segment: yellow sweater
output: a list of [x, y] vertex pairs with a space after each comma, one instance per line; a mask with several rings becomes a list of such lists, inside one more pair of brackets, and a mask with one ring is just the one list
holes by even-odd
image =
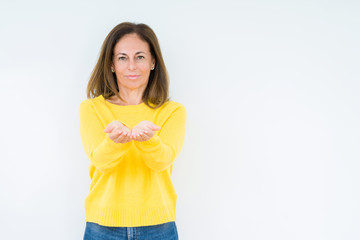
[[[81, 102], [79, 107], [80, 133], [81, 139], [86, 155], [90, 159], [89, 172], [91, 181], [89, 193], [85, 200], [86, 221], [93, 222], [106, 226], [130, 227], [154, 225], [176, 220], [176, 205], [177, 195], [171, 180], [173, 164], [180, 152], [184, 141], [186, 121], [186, 108], [181, 104], [170, 100], [156, 110], [151, 109], [143, 103], [136, 105], [120, 106], [106, 101], [101, 95], [92, 99], [87, 99]], [[112, 141], [104, 130], [107, 125], [114, 120], [118, 120], [131, 129], [144, 119], [152, 122], [161, 128], [150, 140], [144, 142], [132, 141], [126, 144], [116, 143]]]

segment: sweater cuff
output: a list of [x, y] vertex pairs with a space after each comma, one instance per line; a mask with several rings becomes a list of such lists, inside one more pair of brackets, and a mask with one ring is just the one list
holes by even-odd
[[104, 148], [110, 151], [115, 149], [113, 148], [125, 147], [129, 147], [131, 145], [131, 141], [127, 143], [116, 143], [112, 140], [110, 139], [108, 135], [107, 135], [104, 142], [103, 142], [104, 144]]
[[155, 147], [160, 143], [160, 138], [159, 136], [155, 134], [153, 137], [146, 141], [138, 142], [140, 141], [135, 141], [135, 144], [142, 149], [147, 149]]

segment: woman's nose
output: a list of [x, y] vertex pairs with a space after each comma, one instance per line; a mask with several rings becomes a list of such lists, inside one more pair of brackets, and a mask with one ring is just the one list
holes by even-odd
[[134, 60], [130, 60], [129, 63], [129, 67], [128, 65], [129, 70], [133, 70], [136, 69], [136, 64]]

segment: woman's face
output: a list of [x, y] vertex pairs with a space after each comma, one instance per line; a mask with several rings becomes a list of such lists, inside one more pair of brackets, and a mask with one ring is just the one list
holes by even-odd
[[132, 90], [137, 89], [141, 91], [144, 91], [147, 85], [151, 69], [155, 64], [155, 62], [151, 55], [148, 43], [139, 38], [138, 34], [127, 34], [120, 39], [115, 46], [113, 51], [114, 51], [113, 59], [112, 63], [112, 67], [115, 72], [117, 79], [118, 84], [120, 88]]

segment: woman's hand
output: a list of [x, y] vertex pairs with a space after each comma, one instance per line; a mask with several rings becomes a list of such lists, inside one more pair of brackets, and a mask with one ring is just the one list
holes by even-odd
[[116, 143], [121, 143], [123, 144], [132, 141], [131, 137], [131, 131], [128, 127], [124, 125], [120, 122], [115, 120], [107, 125], [107, 126], [104, 130], [104, 132], [108, 133], [110, 139]]
[[156, 131], [160, 130], [160, 127], [149, 121], [143, 120], [145, 121], [142, 121], [132, 129], [131, 138], [132, 140], [139, 141], [139, 142], [146, 141], [153, 137]]

